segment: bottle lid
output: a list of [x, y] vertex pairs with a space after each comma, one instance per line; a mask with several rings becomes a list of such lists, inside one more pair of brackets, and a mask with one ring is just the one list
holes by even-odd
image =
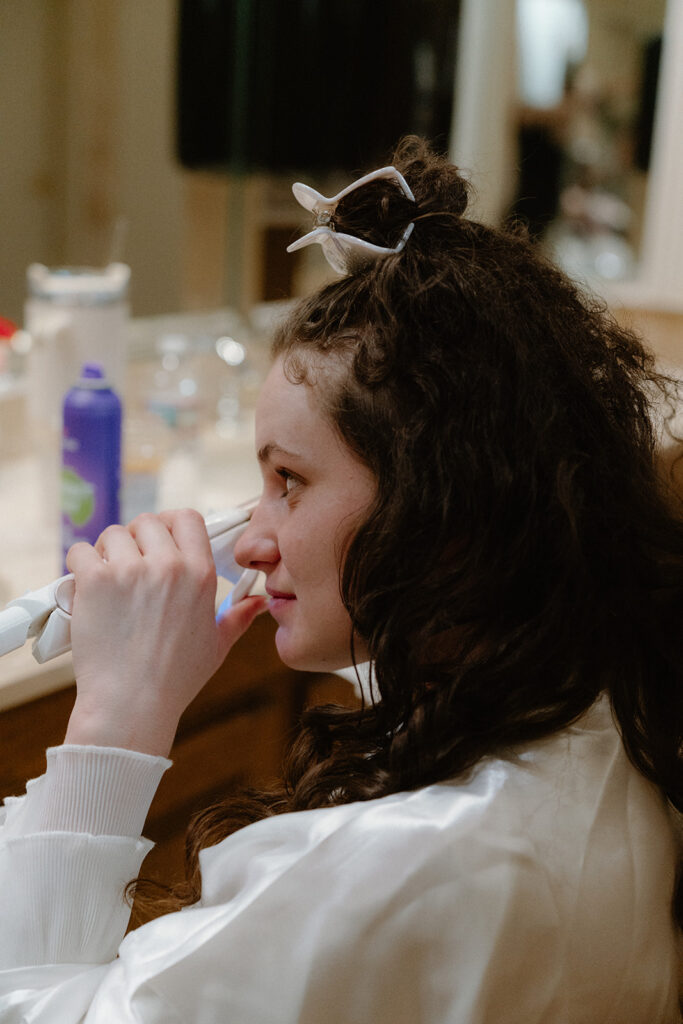
[[169, 354], [184, 355], [190, 347], [190, 341], [186, 334], [175, 332], [167, 332], [160, 335], [156, 341], [156, 349], [161, 355]]
[[104, 389], [110, 389], [111, 385], [104, 368], [100, 363], [94, 362], [87, 362], [82, 365], [80, 376], [76, 386], [80, 388], [97, 390]]
[[130, 269], [126, 264], [112, 263], [103, 268], [77, 267], [69, 266], [50, 268], [42, 264], [34, 263], [27, 268], [27, 281], [30, 297], [51, 301], [65, 305], [102, 305], [121, 301], [127, 294], [130, 276]]

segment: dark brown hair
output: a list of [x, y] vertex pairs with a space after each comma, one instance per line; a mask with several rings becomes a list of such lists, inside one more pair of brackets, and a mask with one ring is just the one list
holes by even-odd
[[355, 632], [371, 653], [378, 700], [357, 710], [328, 707], [309, 709], [285, 769], [284, 784], [270, 794], [249, 794], [204, 812], [194, 823], [189, 845], [192, 883], [180, 901], [199, 896], [198, 850], [262, 815], [375, 797], [459, 775], [487, 756], [564, 728], [588, 708], [602, 691], [608, 693], [629, 757], [683, 811], [681, 758], [683, 673], [683, 528], [671, 494], [657, 473], [651, 403], [673, 389], [635, 335], [617, 325], [601, 304], [587, 297], [516, 229], [496, 230], [465, 218], [468, 187], [456, 168], [413, 137], [402, 142], [393, 159], [416, 195], [414, 205], [388, 180], [351, 193], [336, 211], [335, 227], [391, 246], [410, 220], [416, 225], [403, 253], [351, 266], [348, 274], [300, 303], [278, 332], [273, 348], [292, 381], [313, 385], [322, 360], [333, 354], [345, 370], [315, 383], [326, 413], [347, 445], [373, 470], [378, 482], [376, 501], [346, 551], [340, 586]]

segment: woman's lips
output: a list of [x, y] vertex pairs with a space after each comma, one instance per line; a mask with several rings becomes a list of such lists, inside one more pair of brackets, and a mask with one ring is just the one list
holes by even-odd
[[295, 594], [281, 592], [267, 587], [266, 590], [270, 597], [268, 608], [269, 612], [275, 616], [278, 611], [286, 607], [296, 600]]

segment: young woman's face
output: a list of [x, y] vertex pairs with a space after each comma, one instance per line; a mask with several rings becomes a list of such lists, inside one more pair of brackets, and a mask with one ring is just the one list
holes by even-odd
[[[240, 565], [261, 570], [267, 575], [266, 588], [271, 597], [270, 611], [278, 624], [276, 643], [280, 657], [290, 667], [312, 671], [329, 671], [351, 664], [350, 642], [351, 622], [339, 595], [340, 561], [344, 547], [375, 495], [376, 482], [372, 473], [343, 442], [317, 406], [316, 385], [294, 384], [287, 380], [280, 359], [273, 366], [261, 392], [256, 411], [256, 444], [263, 480], [263, 492], [249, 524], [234, 550], [236, 559]], [[360, 641], [356, 641], [356, 659], [361, 662], [367, 655]]]

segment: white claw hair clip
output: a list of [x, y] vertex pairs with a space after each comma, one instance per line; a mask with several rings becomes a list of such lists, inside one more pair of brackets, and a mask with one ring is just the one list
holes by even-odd
[[319, 243], [327, 260], [334, 270], [342, 274], [347, 272], [350, 259], [355, 255], [361, 257], [378, 257], [401, 252], [414, 227], [414, 221], [406, 227], [397, 245], [393, 247], [380, 246], [348, 234], [336, 231], [334, 227], [334, 213], [339, 202], [351, 192], [375, 180], [384, 178], [396, 181], [404, 194], [410, 201], [415, 202], [413, 193], [402, 174], [394, 166], [387, 166], [366, 174], [345, 188], [332, 198], [325, 197], [308, 185], [298, 182], [292, 184], [292, 191], [299, 204], [316, 216], [315, 228], [287, 247], [287, 252], [292, 252], [313, 243]]

